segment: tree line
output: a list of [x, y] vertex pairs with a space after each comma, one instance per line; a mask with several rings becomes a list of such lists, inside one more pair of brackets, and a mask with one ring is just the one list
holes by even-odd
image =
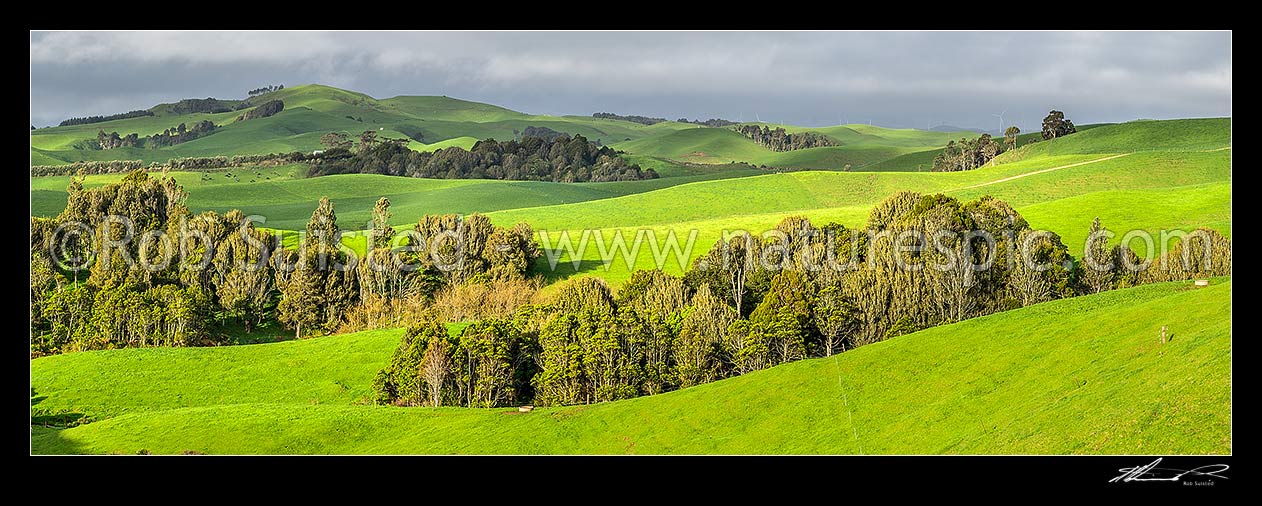
[[217, 127], [211, 120], [203, 120], [193, 124], [191, 128], [182, 123], [173, 128], [168, 128], [163, 131], [148, 137], [145, 142], [145, 147], [156, 149], [157, 148], [166, 147], [194, 140], [205, 136], [215, 132]]
[[610, 119], [627, 121], [647, 125], [651, 125], [668, 121], [664, 118], [649, 117], [636, 115], [622, 115], [606, 112], [593, 113], [592, 117], [600, 119]]
[[416, 152], [405, 147], [406, 139], [379, 139], [374, 130], [361, 133], [357, 144], [345, 134], [330, 133], [321, 138], [328, 148], [311, 164], [309, 176], [352, 173], [365, 173], [415, 177], [454, 179], [466, 178], [568, 182], [641, 180], [659, 177], [654, 169], [642, 169], [637, 165], [629, 163], [613, 149], [590, 141], [580, 135], [570, 136], [562, 134], [550, 139], [530, 136], [503, 142], [492, 139], [480, 140], [469, 150], [454, 146], [431, 152]]
[[268, 117], [276, 114], [280, 112], [285, 108], [282, 100], [271, 100], [261, 104], [246, 112], [240, 115], [235, 120], [239, 122], [248, 120]]
[[[937, 172], [964, 171], [975, 169], [987, 163], [1006, 150], [988, 134], [983, 134], [976, 139], [962, 138], [958, 141], [950, 140], [943, 151], [934, 158], [931, 171]], [[1008, 129], [1015, 132], [1008, 138], [1014, 139], [1019, 130], [1015, 126]]]
[[704, 121], [700, 120], [690, 120], [686, 118], [679, 118], [677, 121], [681, 123], [690, 123], [710, 127], [723, 128], [740, 124], [739, 123], [723, 119], [716, 118], [712, 118]]
[[99, 130], [97, 137], [97, 143], [100, 149], [105, 150], [126, 147], [138, 147], [141, 143], [137, 133], [132, 133], [120, 137], [117, 131], [106, 134], [103, 130]]
[[259, 88], [253, 89], [248, 91], [248, 96], [252, 97], [258, 95], [260, 95], [284, 89], [284, 84], [278, 84], [276, 85], [264, 86]]
[[[1231, 273], [1229, 240], [1209, 229], [1197, 230], [1152, 264], [1135, 272], [1127, 266], [1142, 263], [1126, 245], [1108, 246], [1106, 229], [1095, 219], [1087, 256], [1077, 261], [1056, 234], [1032, 230], [1018, 212], [1002, 201], [988, 197], [964, 203], [950, 197], [901, 192], [872, 209], [865, 234], [855, 234], [835, 222], [817, 228], [803, 217], [786, 217], [765, 240], [742, 235], [717, 244], [680, 277], [653, 270], [638, 270], [616, 294], [600, 278], [584, 277], [568, 281], [550, 301], [520, 306], [513, 314], [482, 319], [453, 337], [435, 317], [426, 317], [406, 331], [389, 363], [374, 377], [373, 390], [378, 404], [495, 407], [521, 404], [562, 405], [591, 403], [670, 391], [808, 358], [828, 356], [917, 330], [1054, 299], [1146, 283]], [[847, 269], [817, 268], [833, 260], [851, 264]], [[998, 239], [993, 244], [969, 234], [980, 230]], [[979, 271], [972, 268], [989, 258], [995, 267]], [[933, 247], [913, 244], [933, 236]], [[1098, 271], [1085, 261], [1106, 267]]]
[[772, 150], [780, 152], [819, 147], [841, 145], [837, 141], [827, 136], [813, 132], [787, 133], [785, 129], [781, 127], [771, 129], [765, 126], [751, 125], [743, 125], [734, 128], [735, 131], [752, 140], [757, 144]]
[[164, 162], [147, 162], [139, 160], [78, 161], [62, 165], [47, 166], [39, 165], [31, 167], [31, 177], [85, 174], [101, 174], [130, 172], [139, 169], [158, 170], [162, 169], [185, 170], [210, 170], [250, 165], [271, 166], [308, 161], [316, 156], [300, 152], [253, 155], [214, 156], [210, 157], [181, 157], [170, 159]]
[[497, 228], [484, 215], [425, 216], [406, 234], [398, 235], [390, 225], [389, 199], [378, 200], [368, 232], [367, 254], [361, 258], [343, 247], [332, 202], [321, 199], [296, 248], [285, 249], [279, 236], [256, 229], [240, 211], [191, 213], [185, 204], [187, 194], [171, 176], [152, 176], [138, 169], [118, 182], [87, 190], [79, 177], [71, 180], [66, 210], [55, 218], [31, 218], [31, 321], [33, 354], [139, 346], [194, 346], [226, 343], [225, 324], [243, 324], [247, 333], [265, 322], [279, 322], [300, 336], [334, 331], [369, 312], [391, 311], [405, 301], [425, 307], [441, 291], [452, 286], [491, 283], [507, 286], [524, 279], [540, 252], [528, 224]]
[[153, 116], [153, 112], [149, 110], [135, 110], [123, 113], [101, 116], [76, 117], [61, 121], [58, 126], [69, 126], [96, 123], [124, 119], [140, 117]]
[[248, 106], [245, 102], [227, 101], [209, 97], [204, 99], [183, 99], [171, 105], [170, 109], [172, 113], [177, 114], [208, 113], [213, 114], [227, 112], [240, 109]]

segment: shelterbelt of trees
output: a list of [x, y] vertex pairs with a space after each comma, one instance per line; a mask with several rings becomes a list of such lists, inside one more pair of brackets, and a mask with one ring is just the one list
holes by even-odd
[[780, 152], [819, 147], [840, 145], [837, 141], [824, 135], [813, 132], [788, 133], [781, 126], [771, 130], [768, 126], [748, 125], [735, 127], [735, 131], [752, 140], [757, 144], [772, 150]]
[[79, 117], [71, 118], [61, 121], [58, 126], [68, 126], [97, 123], [125, 119], [140, 117], [153, 116], [154, 112], [147, 110], [134, 110], [128, 112], [102, 116], [99, 115], [95, 116]]
[[[373, 382], [377, 402], [402, 405], [508, 406], [517, 404], [560, 405], [591, 403], [670, 391], [810, 357], [826, 356], [928, 327], [1056, 299], [1145, 283], [1230, 273], [1230, 242], [1213, 230], [1198, 230], [1147, 266], [1126, 246], [1106, 247], [1104, 227], [1095, 220], [1089, 257], [1076, 261], [1056, 234], [1031, 230], [1021, 216], [1004, 202], [988, 197], [965, 203], [945, 196], [901, 192], [873, 209], [865, 234], [856, 234], [833, 222], [818, 228], [802, 217], [787, 217], [765, 240], [740, 237], [717, 244], [680, 278], [654, 270], [638, 270], [616, 295], [600, 278], [577, 278], [546, 303], [520, 306], [511, 316], [483, 318], [452, 338], [437, 319], [429, 318], [408, 329], [390, 361]], [[821, 268], [831, 256], [850, 264], [846, 269]], [[944, 237], [929, 248], [914, 244], [916, 237]], [[979, 232], [998, 239], [993, 245], [969, 236]], [[975, 271], [989, 258], [993, 267]]]
[[402, 139], [378, 139], [374, 131], [369, 130], [362, 133], [357, 144], [344, 134], [332, 133], [322, 137], [322, 142], [329, 147], [312, 165], [309, 172], [311, 176], [352, 173], [365, 173], [417, 177], [455, 179], [466, 178], [568, 182], [588, 182], [637, 180], [658, 178], [658, 174], [652, 169], [642, 169], [637, 165], [629, 163], [611, 148], [594, 143], [580, 135], [561, 134], [549, 137], [524, 136], [520, 139], [502, 142], [491, 139], [480, 140], [469, 150], [454, 146], [431, 152], [418, 152], [409, 150]]
[[245, 155], [173, 158], [163, 162], [147, 163], [141, 160], [79, 161], [64, 165], [44, 166], [31, 166], [31, 177], [64, 175], [121, 173], [144, 169], [152, 171], [165, 169], [178, 170], [211, 170], [252, 165], [270, 166], [309, 161], [317, 157], [308, 153], [292, 152], [255, 155]]
[[[1150, 264], [1122, 245], [1108, 247], [1106, 229], [1095, 220], [1086, 257], [1076, 260], [1056, 234], [1033, 230], [1012, 206], [987, 196], [966, 203], [940, 194], [897, 193], [873, 208], [863, 231], [789, 216], [765, 235], [739, 235], [718, 243], [680, 277], [649, 269], [636, 272], [616, 294], [599, 278], [572, 279], [551, 297], [537, 293], [540, 284], [531, 270], [542, 253], [528, 224], [496, 228], [484, 216], [426, 215], [401, 236], [390, 225], [390, 201], [378, 200], [368, 234], [368, 252], [360, 257], [342, 246], [333, 204], [322, 198], [296, 247], [284, 248], [277, 237], [258, 230], [238, 212], [191, 214], [184, 205], [185, 191], [172, 179], [135, 171], [119, 183], [86, 190], [76, 178], [70, 185], [67, 209], [55, 219], [31, 218], [31, 321], [32, 355], [129, 346], [187, 346], [224, 344], [223, 325], [283, 324], [299, 337], [372, 328], [409, 327], [395, 354], [373, 382], [378, 402], [408, 405], [562, 405], [626, 398], [677, 389], [809, 357], [826, 356], [916, 330], [1058, 298], [1150, 282], [1231, 274], [1231, 242], [1212, 230], [1197, 230]], [[447, 321], [475, 322], [453, 339], [440, 324]]]

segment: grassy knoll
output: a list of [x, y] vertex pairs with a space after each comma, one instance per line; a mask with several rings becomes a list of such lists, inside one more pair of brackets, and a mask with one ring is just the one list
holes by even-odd
[[[37, 408], [77, 410], [100, 421], [65, 430], [31, 427], [34, 453], [178, 453], [188, 449], [208, 453], [682, 453], [1175, 454], [1231, 453], [1231, 280], [1219, 279], [1210, 288], [1194, 289], [1187, 282], [1153, 285], [1046, 303], [906, 335], [829, 358], [807, 360], [667, 394], [586, 406], [538, 409], [526, 415], [509, 409], [397, 408], [354, 404], [396, 343], [397, 332], [381, 331], [274, 344], [202, 349], [135, 349], [78, 353], [32, 360], [32, 387]], [[1163, 345], [1157, 339], [1160, 327], [1168, 324], [1173, 340]]]

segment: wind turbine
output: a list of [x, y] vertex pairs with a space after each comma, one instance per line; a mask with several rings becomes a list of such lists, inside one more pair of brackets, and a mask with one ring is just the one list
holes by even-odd
[[1004, 111], [998, 114], [991, 114], [999, 118], [999, 134], [1002, 135], [1004, 128], [1003, 115], [1007, 110], [1006, 108]]

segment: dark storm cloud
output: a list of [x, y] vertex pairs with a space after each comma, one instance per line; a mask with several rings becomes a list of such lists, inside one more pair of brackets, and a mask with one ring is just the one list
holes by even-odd
[[1125, 121], [1138, 118], [1225, 116], [1231, 115], [1231, 33], [1221, 32], [501, 32], [35, 32], [31, 34], [31, 123], [45, 126], [71, 116], [114, 113], [190, 97], [237, 98], [258, 85], [319, 83], [356, 90], [375, 96], [440, 94], [487, 102], [535, 114], [586, 114], [601, 111], [669, 117], [751, 119], [809, 125], [870, 122], [891, 127], [924, 127], [931, 123], [996, 128], [1000, 111], [1006, 122], [1033, 129], [1049, 108], [1063, 109], [1078, 123]]

